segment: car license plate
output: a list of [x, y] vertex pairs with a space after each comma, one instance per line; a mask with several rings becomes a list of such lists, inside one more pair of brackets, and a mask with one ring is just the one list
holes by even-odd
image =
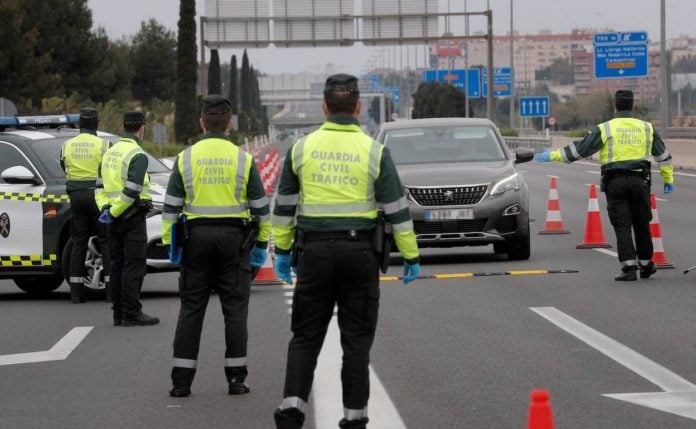
[[424, 215], [425, 220], [428, 221], [454, 220], [463, 219], [474, 219], [473, 209], [441, 209], [439, 210], [425, 210]]

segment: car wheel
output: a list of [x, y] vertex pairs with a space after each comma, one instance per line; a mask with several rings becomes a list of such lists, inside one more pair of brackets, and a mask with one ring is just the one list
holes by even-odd
[[509, 249], [507, 252], [509, 260], [526, 260], [530, 259], [531, 251], [530, 235], [528, 231], [527, 234], [519, 241], [519, 245], [513, 249]]
[[[88, 245], [85, 261], [85, 272], [84, 283], [82, 287], [82, 296], [88, 299], [104, 299], [106, 291], [103, 276], [103, 265], [100, 255], [95, 255]], [[70, 238], [63, 249], [62, 258], [62, 269], [66, 283], [70, 276], [70, 266], [72, 254], [73, 241]], [[96, 271], [99, 276], [99, 282], [93, 285], [93, 276]]]
[[18, 277], [13, 279], [16, 285], [23, 291], [35, 296], [45, 296], [59, 287], [63, 282], [63, 276], [59, 274], [55, 274], [57, 275], [33, 277]]

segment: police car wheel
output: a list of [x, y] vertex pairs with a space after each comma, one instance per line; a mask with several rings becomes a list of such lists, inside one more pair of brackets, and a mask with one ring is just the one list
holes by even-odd
[[[82, 289], [82, 296], [88, 299], [103, 299], [106, 292], [103, 280], [101, 278], [97, 288], [88, 287], [92, 284], [92, 277], [95, 270], [91, 266], [86, 266], [85, 279]], [[64, 248], [62, 253], [61, 264], [64, 277], [67, 282], [70, 275], [70, 267], [72, 252], [72, 239], [69, 239]], [[91, 254], [90, 250], [88, 248], [86, 258], [92, 266], [101, 267], [100, 259]]]
[[48, 294], [58, 288], [63, 283], [63, 279], [62, 275], [53, 275], [51, 276], [25, 277], [18, 277], [13, 279], [16, 285], [23, 291], [36, 296], [43, 296]]

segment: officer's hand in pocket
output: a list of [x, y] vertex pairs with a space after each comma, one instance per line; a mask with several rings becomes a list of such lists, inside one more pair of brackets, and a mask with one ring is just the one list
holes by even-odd
[[404, 273], [403, 284], [407, 284], [414, 280], [419, 276], [420, 272], [420, 263], [409, 264], [408, 262], [404, 262]]
[[291, 267], [291, 254], [276, 254], [274, 269], [277, 277], [289, 284], [292, 284]]
[[105, 209], [104, 209], [98, 220], [100, 223], [105, 224], [109, 224], [113, 223], [114, 220], [110, 213], [109, 209], [107, 208]]
[[665, 194], [669, 194], [673, 192], [675, 188], [675, 187], [673, 183], [665, 183], [664, 186], [664, 192]]
[[262, 267], [265, 262], [267, 258], [267, 249], [264, 248], [254, 247], [251, 253], [250, 260], [250, 265], [254, 268], [258, 268]]

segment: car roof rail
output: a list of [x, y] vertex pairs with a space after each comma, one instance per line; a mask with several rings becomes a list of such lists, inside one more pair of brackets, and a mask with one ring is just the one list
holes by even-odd
[[76, 128], [79, 123], [80, 114], [65, 114], [63, 115], [47, 115], [25, 116], [8, 116], [0, 117], [0, 131], [4, 131], [9, 128], [16, 129], [25, 129], [30, 130], [42, 128], [54, 128], [65, 127]]

